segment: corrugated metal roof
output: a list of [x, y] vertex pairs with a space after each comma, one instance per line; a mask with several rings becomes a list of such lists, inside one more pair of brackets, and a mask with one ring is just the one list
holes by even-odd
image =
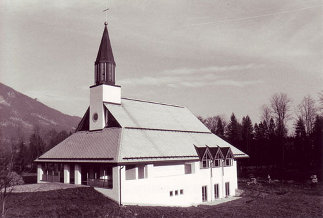
[[156, 130], [136, 129], [132, 129], [125, 128], [123, 131], [119, 153], [119, 163], [129, 158], [162, 157], [191, 156], [198, 156], [194, 144], [198, 147], [206, 147], [206, 145], [210, 147], [230, 147], [233, 153], [238, 155], [240, 157], [244, 156], [247, 157], [243, 152], [231, 145], [215, 135], [211, 133], [200, 133], [190, 132], [170, 131]]
[[106, 107], [113, 115], [122, 127], [142, 128], [147, 129], [172, 130], [184, 131], [201, 132], [210, 132], [187, 108], [183, 107], [158, 103], [141, 101], [137, 100], [123, 98], [121, 105], [106, 103], [104, 104]]
[[155, 161], [189, 159], [197, 159], [198, 157], [195, 147], [207, 147], [214, 148], [218, 146], [223, 147], [230, 147], [234, 155], [238, 157], [248, 157], [244, 153], [215, 135], [211, 133], [185, 132], [181, 131], [152, 130], [127, 128], [106, 128], [101, 131], [81, 131], [75, 133], [40, 157], [39, 160], [51, 160], [55, 159], [60, 160], [64, 159], [69, 160], [76, 160], [119, 162]]
[[101, 159], [108, 160], [112, 160], [115, 162], [118, 155], [118, 150], [120, 139], [121, 132], [121, 128], [107, 128], [100, 131], [95, 131], [91, 132], [87, 131], [80, 131], [73, 134], [62, 142], [38, 158], [43, 159], [94, 159], [98, 160]]

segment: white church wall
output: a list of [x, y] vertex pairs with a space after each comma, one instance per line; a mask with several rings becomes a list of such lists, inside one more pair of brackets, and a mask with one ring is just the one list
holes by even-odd
[[119, 202], [120, 201], [119, 196], [119, 186], [120, 188], [119, 179], [119, 172], [120, 166], [116, 166], [112, 168], [113, 183], [113, 187], [112, 189], [100, 188], [95, 187], [95, 189], [103, 194], [108, 197], [117, 202]]
[[38, 165], [37, 163], [37, 183], [44, 183], [40, 180], [42, 180], [42, 177], [44, 173], [43, 166], [43, 165], [39, 163]]
[[[211, 176], [211, 168], [204, 169], [200, 169], [199, 162], [194, 162], [195, 173], [189, 174], [185, 174], [184, 169], [184, 163], [173, 165], [170, 163], [167, 165], [148, 166], [148, 178], [142, 179], [137, 178], [133, 180], [125, 180], [125, 170], [122, 170], [121, 174], [122, 188], [122, 204], [154, 205], [177, 206], [188, 206], [202, 203], [202, 186], [207, 186], [207, 193], [208, 201], [214, 201], [214, 184], [219, 184], [220, 199], [221, 198], [225, 197], [225, 182], [230, 182], [230, 195], [234, 195], [236, 186], [235, 161], [233, 166], [228, 167], [224, 167], [224, 177], [222, 177], [222, 167], [216, 168], [212, 168], [212, 178]], [[170, 192], [172, 192], [172, 197], [170, 193]]]
[[[108, 102], [112, 103], [121, 104], [121, 87], [116, 86], [104, 85], [105, 84], [93, 87], [90, 88], [90, 120], [90, 130], [96, 130], [103, 129], [105, 126], [106, 122], [105, 115], [105, 111], [104, 107], [103, 102]], [[94, 120], [93, 117], [96, 112], [98, 116], [97, 120]]]

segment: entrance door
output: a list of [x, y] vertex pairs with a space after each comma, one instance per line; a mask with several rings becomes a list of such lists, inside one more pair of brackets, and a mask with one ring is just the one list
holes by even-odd
[[219, 184], [215, 184], [214, 187], [214, 197], [215, 199], [219, 198]]
[[207, 186], [202, 186], [202, 200], [203, 202], [207, 201]]
[[227, 198], [230, 194], [230, 189], [229, 182], [226, 182], [225, 185], [225, 192]]

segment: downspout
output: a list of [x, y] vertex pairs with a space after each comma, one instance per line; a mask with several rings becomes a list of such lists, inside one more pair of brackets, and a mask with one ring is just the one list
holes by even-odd
[[213, 160], [211, 160], [210, 173], [210, 200], [212, 203], [212, 177], [213, 177], [212, 173], [213, 163], [214, 165]]
[[222, 162], [221, 166], [222, 164], [222, 185], [221, 183], [222, 189], [222, 197], [225, 197], [226, 194], [225, 191], [224, 176], [224, 160], [220, 161]]
[[121, 171], [124, 167], [125, 166], [121, 166], [119, 169], [119, 206], [122, 206], [121, 199], [121, 193], [122, 195], [121, 188], [122, 188], [121, 185]]

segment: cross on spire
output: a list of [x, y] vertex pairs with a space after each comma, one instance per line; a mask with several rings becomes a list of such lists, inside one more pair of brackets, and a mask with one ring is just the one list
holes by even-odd
[[107, 25], [108, 13], [109, 8], [106, 9], [102, 11], [106, 13], [106, 20], [104, 24]]

